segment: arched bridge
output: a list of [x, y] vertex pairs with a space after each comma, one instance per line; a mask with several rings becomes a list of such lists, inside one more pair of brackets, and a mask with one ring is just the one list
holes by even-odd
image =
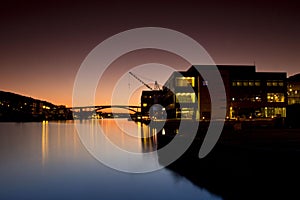
[[80, 112], [91, 112], [98, 111], [103, 109], [112, 108], [117, 108], [126, 109], [135, 113], [141, 112], [140, 111], [141, 107], [140, 106], [124, 105], [99, 105], [95, 106], [88, 106], [72, 107], [68, 108], [73, 111], [78, 110]]

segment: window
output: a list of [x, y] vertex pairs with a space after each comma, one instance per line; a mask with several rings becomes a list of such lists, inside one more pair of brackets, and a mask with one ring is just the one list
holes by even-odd
[[272, 86], [272, 82], [268, 81], [267, 82], [267, 86]]
[[249, 81], [249, 86], [254, 86], [254, 81]]
[[280, 87], [284, 86], [284, 82], [281, 80], [268, 80], [267, 82], [267, 86], [275, 86], [273, 87], [282, 86]]
[[245, 86], [243, 87], [252, 86], [250, 87], [256, 86], [260, 86], [260, 81], [258, 80], [237, 80], [239, 81], [234, 81], [232, 82], [232, 86]]
[[241, 81], [237, 81], [237, 86], [242, 86], [242, 82]]
[[143, 107], [147, 107], [147, 103], [143, 103]]
[[176, 102], [181, 103], [195, 103], [195, 93], [176, 93]]
[[249, 84], [249, 82], [248, 81], [244, 81], [243, 84], [243, 86], [248, 86]]
[[284, 86], [284, 82], [283, 81], [279, 81], [278, 84], [280, 86]]
[[191, 86], [194, 87], [195, 85], [195, 77], [177, 77], [176, 80], [176, 86], [183, 87]]
[[179, 118], [192, 119], [194, 115], [194, 109], [192, 108], [182, 108], [180, 113], [181, 115], [181, 117]]
[[267, 93], [267, 102], [284, 102], [284, 93]]
[[266, 107], [262, 109], [263, 113], [262, 111], [264, 117], [271, 118], [279, 116], [282, 117], [286, 117], [286, 108], [284, 107]]
[[261, 86], [260, 81], [256, 80], [255, 82], [255, 86], [260, 86], [260, 84]]

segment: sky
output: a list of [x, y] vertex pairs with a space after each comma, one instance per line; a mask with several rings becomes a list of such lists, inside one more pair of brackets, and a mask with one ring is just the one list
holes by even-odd
[[[0, 6], [0, 90], [9, 91], [36, 98], [49, 101], [55, 104], [72, 105], [72, 98], [73, 86], [76, 74], [87, 55], [99, 44], [111, 36], [130, 29], [142, 27], [162, 27], [172, 29], [183, 33], [191, 37], [204, 47], [216, 64], [231, 64], [256, 65], [257, 71], [265, 71], [286, 72], [290, 76], [300, 72], [300, 11], [296, 1], [261, 0], [241, 1], [228, 0], [222, 1], [178, 1], [174, 0], [156, 1], [61, 1], [57, 0], [31, 1], [16, 1], [3, 0]], [[146, 88], [136, 80], [128, 75], [128, 71], [139, 65], [149, 63], [161, 63], [169, 66], [177, 70], [185, 70], [189, 67], [187, 62], [170, 53], [159, 50], [141, 50], [123, 55], [111, 64], [99, 83], [95, 103], [100, 104], [110, 104], [110, 95], [119, 79], [127, 80], [128, 92], [123, 87], [122, 92], [129, 94], [130, 102], [138, 105], [140, 90]], [[137, 70], [139, 76], [149, 83], [153, 83], [154, 80], [164, 81], [161, 72], [154, 67], [150, 73]], [[133, 86], [140, 88], [132, 90]]]

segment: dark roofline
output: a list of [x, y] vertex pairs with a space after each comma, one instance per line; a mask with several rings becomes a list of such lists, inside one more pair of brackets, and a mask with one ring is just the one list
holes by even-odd
[[[256, 71], [256, 66], [254, 65], [192, 65], [187, 71], [187, 72], [191, 72], [198, 68], [200, 69], [198, 70], [215, 70], [216, 68], [211, 66], [216, 66], [218, 70], [228, 70], [232, 72], [239, 74], [242, 72], [251, 73], [255, 73]], [[243, 69], [242, 71], [239, 69]]]
[[288, 80], [292, 82], [300, 82], [300, 73], [296, 74], [293, 74], [295, 75], [288, 77]]

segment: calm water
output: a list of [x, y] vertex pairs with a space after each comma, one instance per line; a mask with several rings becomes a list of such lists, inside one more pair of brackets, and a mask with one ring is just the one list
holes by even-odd
[[[222, 199], [210, 193], [206, 190], [193, 185], [190, 181], [179, 175], [167, 169], [162, 169], [154, 172], [138, 174], [126, 173], [112, 169], [102, 164], [91, 155], [82, 144], [72, 121], [65, 122], [31, 123], [0, 123], [0, 199]], [[113, 120], [84, 121], [83, 123], [92, 125], [96, 123], [100, 125], [106, 132], [109, 139], [118, 146], [132, 152], [147, 152], [155, 149], [155, 140], [143, 140], [129, 136], [118, 128]], [[150, 134], [147, 126], [142, 127], [140, 125], [136, 133]], [[133, 125], [125, 120], [119, 120], [119, 125], [129, 127]], [[105, 155], [110, 156], [115, 159], [110, 153], [108, 149], [103, 149]]]

